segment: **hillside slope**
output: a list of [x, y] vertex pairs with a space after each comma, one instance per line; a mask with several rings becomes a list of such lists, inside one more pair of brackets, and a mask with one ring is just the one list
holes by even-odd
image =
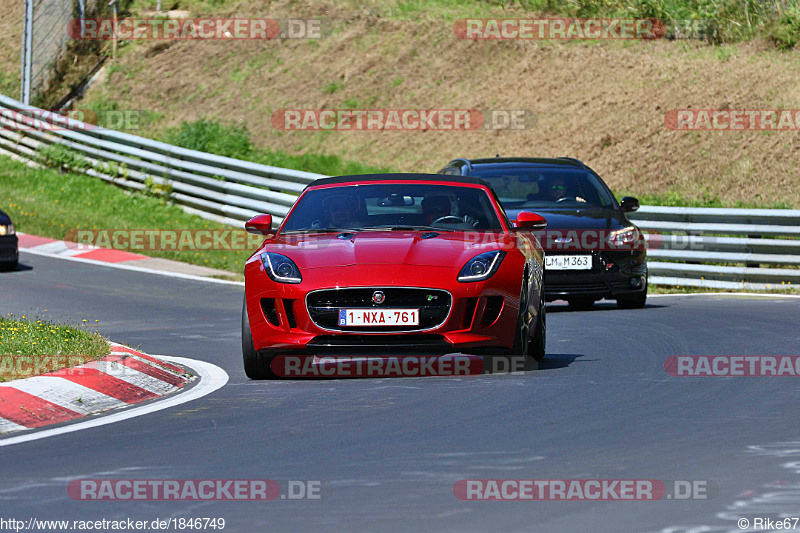
[[[761, 41], [719, 46], [684, 40], [576, 42], [554, 41], [465, 41], [454, 36], [452, 16], [392, 17], [376, 9], [358, 9], [346, 2], [316, 0], [302, 5], [295, 2], [241, 2], [222, 10], [223, 17], [321, 18], [327, 30], [323, 38], [311, 40], [137, 42], [123, 48], [116, 62], [89, 92], [88, 103], [109, 102], [121, 109], [156, 111], [163, 117], [143, 132], [158, 137], [169, 127], [203, 117], [248, 127], [256, 146], [293, 153], [326, 153], [398, 170], [435, 171], [452, 158], [501, 155], [572, 156], [581, 158], [602, 174], [614, 189], [639, 194], [677, 194], [689, 198], [719, 198], [725, 203], [800, 206], [800, 179], [795, 168], [800, 150], [800, 132], [673, 131], [665, 127], [664, 114], [672, 109], [800, 109], [800, 54], [780, 51]], [[535, 127], [522, 131], [422, 132], [285, 132], [274, 129], [269, 118], [277, 109], [393, 108], [528, 109], [537, 115]], [[517, 17], [534, 14], [497, 9], [495, 16]]]

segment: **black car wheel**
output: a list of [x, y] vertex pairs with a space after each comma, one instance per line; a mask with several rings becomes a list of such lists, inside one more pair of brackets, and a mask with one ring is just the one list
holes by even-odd
[[617, 299], [617, 304], [620, 309], [637, 309], [645, 307], [647, 296], [647, 291], [646, 289], [642, 291], [631, 295], [619, 296]]
[[572, 298], [568, 298], [568, 302], [570, 307], [577, 310], [586, 310], [592, 308], [594, 304], [595, 300], [594, 298], [580, 297], [574, 297]]
[[535, 361], [540, 361], [545, 357], [546, 347], [546, 311], [544, 295], [542, 290], [542, 298], [541, 298], [539, 311], [537, 315], [536, 331], [530, 346], [530, 355]]
[[261, 380], [275, 377], [270, 366], [271, 359], [260, 354], [255, 350], [245, 301], [243, 304], [242, 319], [242, 348], [244, 368], [247, 377], [254, 380]]
[[16, 270], [19, 261], [15, 260], [13, 261], [0, 263], [0, 270], [5, 271], [11, 271]]
[[520, 356], [524, 359], [528, 357], [530, 348], [529, 327], [528, 323], [526, 322], [528, 294], [527, 279], [523, 279], [520, 300], [520, 305], [514, 342], [512, 356]]

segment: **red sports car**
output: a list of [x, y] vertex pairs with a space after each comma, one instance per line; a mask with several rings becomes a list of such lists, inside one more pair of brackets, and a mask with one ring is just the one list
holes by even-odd
[[276, 232], [270, 215], [258, 215], [246, 224], [247, 231], [267, 235], [263, 244], [246, 262], [242, 332], [244, 368], [248, 377], [255, 379], [271, 377], [270, 361], [277, 355], [303, 354], [332, 355], [422, 353], [512, 354], [530, 356], [538, 360], [545, 355], [545, 308], [542, 287], [543, 251], [532, 231], [545, 228], [545, 219], [531, 212], [521, 212], [513, 228], [490, 186], [476, 178], [418, 174], [381, 174], [318, 179], [304, 190]]

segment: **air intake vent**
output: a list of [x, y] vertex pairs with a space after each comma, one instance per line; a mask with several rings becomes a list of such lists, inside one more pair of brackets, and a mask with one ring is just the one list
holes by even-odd
[[491, 296], [487, 298], [482, 321], [483, 325], [489, 325], [495, 322], [499, 316], [503, 306], [504, 300], [503, 296]]
[[266, 298], [261, 298], [261, 305], [262, 311], [267, 321], [274, 326], [279, 326], [279, 320], [276, 308], [274, 299]]
[[289, 299], [283, 299], [283, 304], [286, 315], [289, 325], [290, 329], [293, 329], [297, 327], [294, 310], [293, 307], [295, 300]]
[[465, 310], [463, 319], [462, 324], [462, 329], [468, 329], [471, 325], [474, 317], [476, 306], [477, 306], [478, 298], [466, 298]]

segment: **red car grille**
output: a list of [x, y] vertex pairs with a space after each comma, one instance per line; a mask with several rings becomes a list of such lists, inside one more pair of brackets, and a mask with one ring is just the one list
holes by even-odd
[[[449, 292], [439, 289], [382, 287], [352, 288], [319, 290], [309, 293], [305, 299], [310, 318], [318, 326], [325, 329], [339, 331], [353, 331], [353, 328], [343, 328], [338, 325], [339, 309], [357, 309], [361, 308], [374, 309], [382, 308], [403, 309], [420, 309], [420, 324], [416, 326], [384, 326], [360, 328], [362, 331], [377, 332], [421, 331], [434, 328], [442, 324], [448, 317], [452, 303], [452, 298]], [[384, 293], [385, 299], [380, 305], [372, 301], [373, 294], [378, 290]]]

